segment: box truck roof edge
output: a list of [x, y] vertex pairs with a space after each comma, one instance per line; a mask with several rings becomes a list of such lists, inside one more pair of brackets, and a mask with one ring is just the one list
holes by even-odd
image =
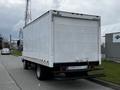
[[[90, 15], [86, 14], [76, 13], [64, 11], [52, 10], [48, 10], [50, 11], [47, 11], [41, 15], [37, 18], [32, 21], [25, 26], [22, 28], [24, 28], [31, 24], [46, 14], [50, 12], [54, 15], [58, 15], [59, 15], [60, 17], [59, 12], [64, 13], [69, 13], [70, 14], [80, 16], [75, 18], [78, 18], [82, 19], [95, 20], [100, 20], [102, 18], [100, 16], [94, 15]], [[82, 17], [82, 16], [86, 16], [87, 17]], [[70, 17], [71, 19], [72, 17], [72, 16]], [[56, 13], [57, 13], [58, 14], [56, 14]], [[67, 17], [68, 17], [68, 16], [67, 15]], [[73, 17], [74, 18], [76, 17]]]

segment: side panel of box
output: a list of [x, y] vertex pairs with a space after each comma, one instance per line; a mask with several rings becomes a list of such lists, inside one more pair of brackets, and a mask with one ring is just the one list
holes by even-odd
[[23, 33], [23, 45], [24, 43], [23, 47], [24, 45], [23, 50], [23, 56], [30, 60], [30, 61], [41, 64], [45, 63], [47, 63], [43, 65], [51, 66], [48, 64], [50, 63], [52, 58], [51, 57], [51, 17], [50, 13], [48, 13], [39, 18], [35, 21], [26, 27], [24, 28]]

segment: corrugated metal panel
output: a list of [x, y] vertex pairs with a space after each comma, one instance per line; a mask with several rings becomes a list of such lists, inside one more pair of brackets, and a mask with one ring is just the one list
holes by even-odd
[[79, 19], [70, 18], [60, 17], [54, 17], [54, 28], [55, 50], [55, 62], [73, 62], [91, 61], [98, 61], [99, 59], [99, 38], [98, 38], [100, 33], [99, 32], [99, 21], [95, 21]]

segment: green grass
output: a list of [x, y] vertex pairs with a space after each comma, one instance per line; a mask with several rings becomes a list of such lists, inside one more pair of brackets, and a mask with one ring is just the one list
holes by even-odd
[[15, 56], [22, 56], [22, 52], [15, 49], [13, 49], [11, 54]]
[[104, 67], [104, 74], [107, 76], [105, 77], [98, 78], [100, 79], [111, 82], [117, 84], [119, 84], [120, 86], [120, 64], [107, 60], [103, 60], [102, 63], [102, 67]]

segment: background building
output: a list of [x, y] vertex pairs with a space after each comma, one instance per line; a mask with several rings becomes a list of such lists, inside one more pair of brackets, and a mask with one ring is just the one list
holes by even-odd
[[105, 50], [106, 58], [113, 58], [120, 59], [120, 32], [116, 32], [118, 33], [110, 33], [105, 35]]

